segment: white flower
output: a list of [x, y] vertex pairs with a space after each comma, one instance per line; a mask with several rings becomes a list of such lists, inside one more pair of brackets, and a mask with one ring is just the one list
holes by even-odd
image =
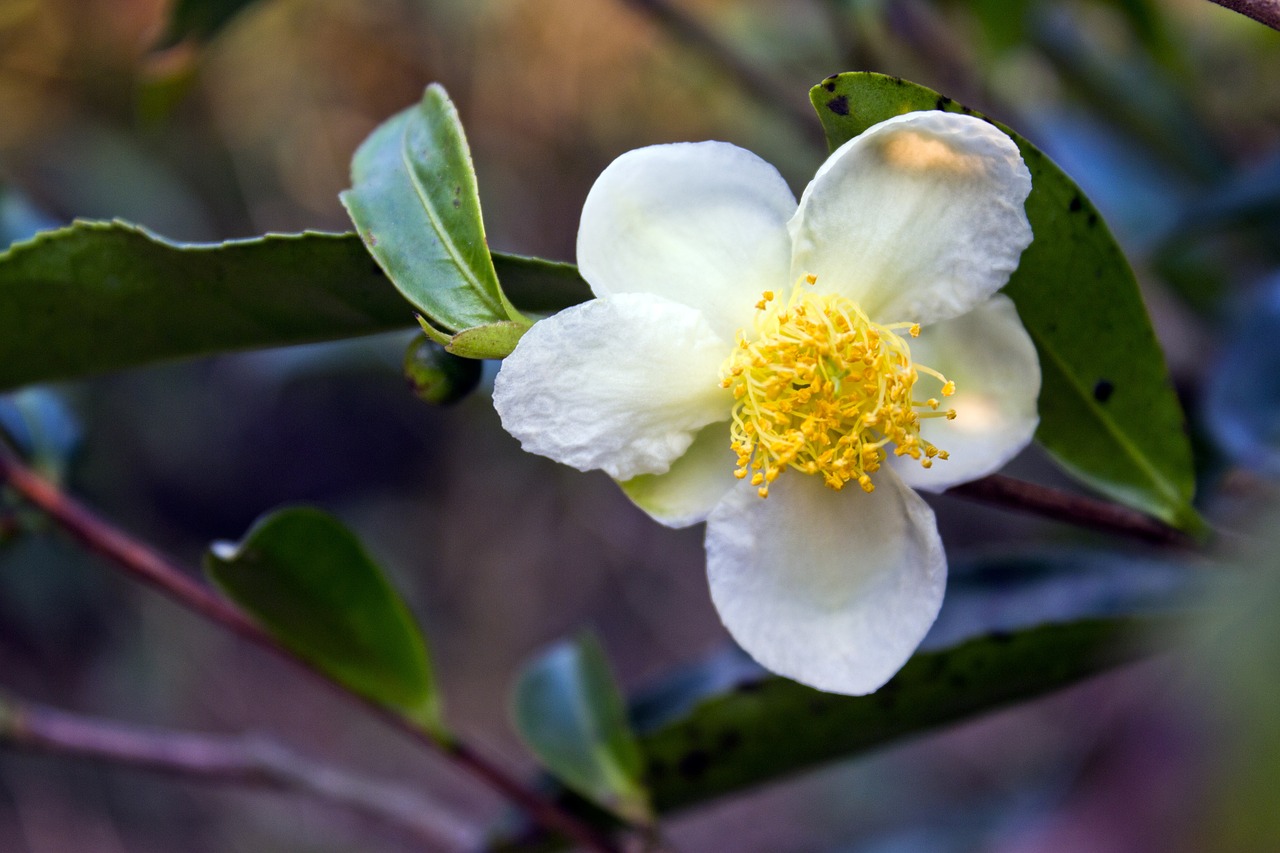
[[917, 111], [878, 124], [832, 153], [797, 203], [779, 173], [752, 153], [722, 142], [660, 145], [626, 153], [604, 170], [585, 202], [578, 240], [578, 261], [597, 298], [536, 323], [506, 360], [495, 383], [494, 402], [505, 427], [529, 450], [583, 470], [604, 469], [650, 516], [673, 527], [707, 520], [706, 547], [711, 596], [728, 630], [764, 667], [822, 690], [859, 695], [876, 690], [907, 661], [936, 617], [945, 587], [946, 561], [931, 508], [909, 487], [937, 491], [997, 470], [1028, 443], [1036, 427], [1040, 371], [1035, 350], [1009, 298], [998, 294], [1032, 236], [1024, 210], [1031, 179], [1012, 140], [988, 123], [964, 115]]

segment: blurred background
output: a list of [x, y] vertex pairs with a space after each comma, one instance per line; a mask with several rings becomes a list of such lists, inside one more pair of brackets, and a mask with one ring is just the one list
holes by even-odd
[[[458, 104], [472, 147], [492, 247], [572, 261], [578, 213], [594, 177], [620, 152], [656, 142], [723, 138], [775, 162], [798, 193], [826, 154], [807, 89], [841, 70], [876, 70], [920, 82], [1012, 125], [1057, 160], [1097, 203], [1133, 261], [1188, 413], [1200, 463], [1202, 507], [1232, 535], [1268, 521], [1280, 446], [1280, 154], [1280, 34], [1202, 0], [887, 2], [880, 0], [313, 0], [0, 0], [0, 246], [77, 217], [130, 219], [174, 239], [202, 241], [350, 225], [338, 202], [354, 147], [380, 122], [439, 80]], [[507, 694], [521, 663], [552, 640], [594, 626], [626, 688], [641, 686], [727, 642], [706, 594], [700, 530], [665, 531], [632, 507], [610, 481], [525, 455], [500, 428], [484, 391], [451, 408], [431, 408], [411, 396], [399, 371], [407, 336], [184, 362], [0, 397], [0, 419], [36, 451], [40, 463], [119, 523], [194, 566], [210, 540], [239, 538], [259, 514], [287, 502], [314, 502], [342, 516], [390, 571], [428, 630], [452, 722], [526, 771], [534, 767], [509, 728]], [[1160, 655], [1048, 698], [681, 815], [669, 827], [681, 850], [999, 851], [1004, 852], [1268, 849], [1259, 814], [1276, 811], [1277, 764], [1259, 763], [1257, 732], [1275, 739], [1277, 708], [1273, 593], [1250, 592], [1255, 621], [1207, 622], [1206, 663]], [[0, 502], [0, 685], [24, 697], [109, 718], [206, 731], [268, 730], [301, 749], [421, 788], [452, 812], [483, 825], [503, 812], [496, 798], [287, 668], [108, 571], [55, 534]], [[388, 851], [417, 849], [395, 831], [296, 796], [236, 790], [0, 750], [0, 851]], [[1062, 526], [941, 497], [934, 501], [952, 561], [1102, 545], [1128, 555], [1133, 547]], [[1058, 486], [1069, 483], [1034, 447], [1010, 473]], [[1276, 569], [1272, 548], [1231, 555], [1252, 570]]]

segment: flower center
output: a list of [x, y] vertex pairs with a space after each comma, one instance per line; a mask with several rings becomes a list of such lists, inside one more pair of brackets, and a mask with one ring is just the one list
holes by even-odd
[[856, 303], [840, 295], [813, 293], [804, 286], [817, 280], [808, 275], [797, 283], [785, 305], [767, 290], [758, 303], [753, 336], [740, 331], [738, 342], [721, 368], [721, 385], [734, 393], [730, 444], [737, 456], [736, 478], [750, 478], [762, 498], [768, 495], [769, 486], [787, 466], [808, 474], [821, 474], [826, 485], [838, 491], [853, 480], [867, 493], [875, 489], [870, 477], [880, 468], [892, 443], [894, 454], [914, 458], [925, 468], [949, 455], [919, 436], [921, 418], [956, 418], [954, 409], [940, 411], [938, 398], [915, 399], [922, 375], [939, 384], [939, 396], [953, 395], [956, 386], [937, 371], [912, 361], [909, 345], [900, 330], [913, 338], [921, 333], [918, 323], [881, 325], [871, 321]]

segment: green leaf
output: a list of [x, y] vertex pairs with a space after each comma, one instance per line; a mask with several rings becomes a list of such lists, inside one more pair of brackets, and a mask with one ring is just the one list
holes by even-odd
[[[1043, 373], [1038, 440], [1074, 475], [1103, 493], [1184, 529], [1197, 529], [1202, 523], [1190, 504], [1194, 486], [1192, 463], [1183, 417], [1131, 268], [1095, 208], [1077, 186], [1048, 157], [1008, 128], [996, 123], [1018, 146], [1033, 178], [1033, 188], [1025, 208], [1036, 236], [1006, 288], [1038, 350]], [[830, 77], [810, 92], [832, 150], [878, 122], [906, 112], [928, 109], [978, 114], [933, 91], [899, 79], [871, 73], [851, 73]]]
[[177, 0], [172, 9], [168, 35], [166, 41], [170, 43], [178, 41], [185, 37], [191, 36], [201, 39], [207, 39], [223, 26], [245, 7], [251, 4], [254, 0]]
[[[311, 232], [208, 244], [174, 243], [128, 223], [80, 221], [0, 251], [0, 391], [30, 383], [73, 378], [179, 358], [244, 349], [280, 346], [351, 337], [413, 327], [413, 310], [389, 284], [356, 235]], [[590, 294], [573, 266], [515, 256], [494, 255], [503, 282], [521, 304], [535, 311], [583, 300]]]
[[505, 298], [487, 247], [471, 155], [455, 108], [440, 85], [428, 86], [420, 103], [399, 113], [377, 128], [356, 152], [352, 162], [352, 187], [340, 196], [369, 251], [401, 292], [435, 328], [450, 335], [477, 327], [509, 322], [530, 325]]
[[286, 345], [369, 334], [410, 326], [412, 311], [386, 282], [358, 241], [351, 236], [313, 233], [267, 237], [209, 245], [176, 244], [122, 222], [79, 222], [69, 227], [43, 233], [0, 254], [0, 390], [36, 381], [63, 379], [180, 357], [254, 347]]
[[517, 255], [493, 253], [493, 261], [503, 288], [511, 300], [524, 311], [549, 314], [592, 298], [591, 290], [573, 264]]
[[240, 544], [216, 543], [206, 555], [205, 569], [217, 585], [285, 646], [338, 682], [376, 703], [400, 711], [438, 736], [443, 736], [440, 705], [424, 639], [407, 606], [353, 533], [332, 516], [314, 508], [298, 507], [279, 510], [259, 520]]
[[561, 643], [532, 663], [521, 675], [514, 694], [514, 721], [523, 740], [553, 774], [580, 795], [637, 823], [647, 823], [651, 818], [647, 792], [640, 781], [641, 757], [627, 720], [624, 705], [599, 643], [588, 633]]
[[779, 677], [745, 680], [726, 693], [700, 703], [679, 720], [640, 736], [656, 810], [663, 813], [690, 806], [825, 762], [848, 757], [911, 735], [1068, 685], [1134, 654], [1123, 642], [1132, 626], [1127, 620], [1086, 620], [973, 639], [946, 651], [917, 653], [889, 683], [870, 696], [852, 697], [823, 693]]

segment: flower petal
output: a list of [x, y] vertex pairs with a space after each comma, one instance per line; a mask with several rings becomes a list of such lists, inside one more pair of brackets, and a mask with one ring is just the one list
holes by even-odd
[[932, 510], [888, 469], [882, 469], [871, 495], [854, 488], [834, 493], [817, 477], [787, 471], [771, 488], [769, 498], [761, 500], [751, 488], [736, 488], [715, 508], [708, 521], [706, 542], [711, 596], [727, 629], [747, 652], [768, 669], [821, 690], [856, 695], [874, 692], [899, 670], [923, 639], [940, 608], [945, 586], [946, 562]]
[[[912, 360], [938, 370], [957, 384], [955, 396], [941, 399], [943, 408], [955, 408], [957, 419], [934, 418], [921, 421], [921, 436], [949, 453], [948, 460], [936, 460], [928, 471], [908, 457], [890, 457], [900, 476], [911, 487], [936, 492], [990, 474], [1005, 465], [1031, 441], [1039, 422], [1037, 404], [1042, 379], [1037, 352], [1010, 299], [999, 294], [966, 315], [927, 327], [911, 342]], [[928, 387], [934, 380], [922, 376], [919, 387]]]
[[673, 463], [665, 474], [639, 476], [618, 484], [633, 502], [658, 522], [673, 528], [685, 527], [705, 520], [714, 507], [737, 482], [733, 475], [736, 456], [730, 449], [731, 441], [727, 422], [703, 427], [686, 453]]
[[764, 289], [782, 290], [787, 286], [792, 243], [785, 224], [797, 209], [794, 197], [776, 168], [750, 152], [721, 141], [650, 146], [623, 154], [599, 176], [585, 202], [578, 236], [577, 255], [580, 271], [597, 296], [630, 292], [655, 293], [702, 310], [719, 334], [731, 341], [737, 329], [750, 327], [754, 304]]
[[505, 360], [495, 381], [494, 404], [506, 430], [521, 441], [523, 448], [582, 470], [602, 469], [616, 479], [662, 473], [687, 450], [699, 428], [729, 416], [732, 396], [719, 386], [718, 369], [729, 349], [697, 310], [651, 294], [623, 294], [582, 303], [534, 324]]
[[934, 322], [961, 315], [1003, 287], [1033, 235], [1023, 207], [1031, 186], [1029, 173], [1011, 139], [989, 123], [970, 116], [932, 111], [903, 114], [876, 125], [838, 148], [821, 167], [803, 195], [790, 225], [795, 245], [792, 275], [815, 274], [821, 290], [841, 293], [856, 302], [877, 322]]

